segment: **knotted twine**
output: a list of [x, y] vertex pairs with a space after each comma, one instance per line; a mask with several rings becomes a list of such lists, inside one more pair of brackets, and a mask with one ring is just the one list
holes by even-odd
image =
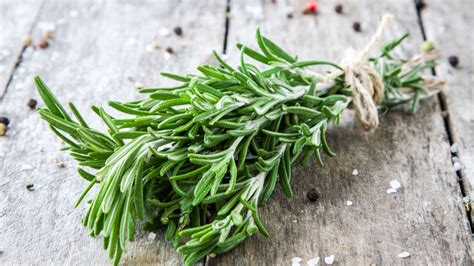
[[367, 131], [371, 131], [378, 127], [379, 123], [377, 105], [384, 97], [384, 85], [382, 77], [379, 74], [369, 63], [370, 52], [378, 46], [383, 36], [383, 33], [390, 25], [393, 21], [393, 16], [387, 14], [382, 17], [382, 20], [372, 38], [363, 50], [358, 55], [352, 50], [347, 51], [344, 59], [342, 60], [344, 72], [340, 71], [335, 71], [324, 77], [325, 80], [332, 80], [341, 74], [345, 74], [345, 80], [346, 84], [350, 84], [352, 88], [352, 101], [356, 115], [363, 129]]

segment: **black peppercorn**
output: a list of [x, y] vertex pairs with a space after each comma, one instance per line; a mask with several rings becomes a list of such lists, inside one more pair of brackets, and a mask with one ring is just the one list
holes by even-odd
[[459, 63], [459, 59], [458, 57], [453, 55], [454, 56], [450, 56], [448, 59], [449, 62], [452, 67], [457, 67]]
[[335, 12], [339, 14], [342, 14], [343, 12], [343, 8], [342, 4], [337, 4], [335, 7]]
[[40, 41], [38, 46], [42, 49], [46, 49], [49, 45], [49, 41], [48, 43], [47, 39], [43, 39], [41, 40]]
[[174, 49], [171, 47], [167, 47], [166, 50], [168, 53], [173, 54], [174, 53]]
[[293, 14], [292, 13], [288, 13], [287, 16], [288, 19], [292, 19], [293, 18]]
[[179, 26], [178, 26], [174, 28], [174, 31], [176, 35], [181, 36], [183, 32], [181, 27]]
[[314, 188], [313, 188], [309, 190], [306, 195], [307, 199], [311, 202], [316, 202], [318, 199], [320, 195], [320, 193]]
[[4, 116], [0, 117], [0, 123], [3, 124], [7, 126], [9, 125], [10, 121], [7, 117], [2, 117]]
[[28, 191], [33, 191], [34, 189], [34, 185], [32, 184], [28, 184], [27, 183], [26, 188]]
[[34, 110], [36, 108], [37, 102], [35, 99], [31, 99], [27, 102], [27, 106], [31, 109]]
[[353, 26], [354, 31], [359, 32], [361, 31], [361, 26], [360, 22], [356, 22], [358, 21], [354, 22], [353, 23], [352, 28]]

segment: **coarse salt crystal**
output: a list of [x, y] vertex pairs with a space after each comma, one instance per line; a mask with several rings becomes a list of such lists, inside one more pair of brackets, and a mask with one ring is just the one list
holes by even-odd
[[453, 143], [450, 148], [451, 153], [457, 153], [458, 149], [457, 148], [457, 143]]
[[389, 181], [391, 182], [389, 183], [392, 188], [396, 190], [400, 188], [401, 186], [400, 182], [397, 180], [391, 180], [393, 181]]
[[139, 89], [144, 87], [144, 83], [140, 82], [135, 82], [134, 86]]
[[156, 238], [156, 234], [152, 232], [150, 232], [147, 237], [147, 240], [151, 241], [155, 239]]
[[354, 176], [357, 176], [359, 173], [357, 169], [355, 169], [352, 171], [352, 175]]
[[352, 206], [353, 204], [353, 202], [349, 200], [346, 202], [347, 207], [348, 206]]
[[392, 194], [397, 192], [397, 190], [393, 188], [389, 188], [389, 190], [388, 188], [386, 192], [389, 194]]
[[335, 256], [336, 255], [331, 255], [329, 256], [324, 259], [325, 263], [329, 265], [333, 264]]
[[146, 51], [149, 52], [153, 52], [154, 49], [152, 45], [151, 44], [147, 44], [145, 48]]
[[397, 256], [401, 258], [406, 258], [412, 255], [408, 252], [405, 251], [401, 253]]
[[169, 36], [171, 33], [172, 32], [168, 29], [166, 28], [162, 28], [159, 30], [159, 34], [164, 37]]
[[79, 13], [77, 10], [71, 10], [69, 14], [71, 17], [77, 17]]
[[3, 49], [1, 52], [2, 55], [5, 56], [5, 57], [10, 55], [10, 51], [6, 50], [8, 49]]
[[171, 55], [167, 52], [165, 53], [164, 54], [164, 58], [165, 60], [169, 60], [171, 57]]
[[292, 261], [291, 265], [294, 266], [299, 266], [301, 261], [302, 261], [302, 259], [298, 257], [294, 257], [292, 260]]
[[293, 257], [291, 261], [294, 262], [298, 263], [302, 261], [302, 259], [298, 257], [294, 257], [294, 259]]
[[455, 161], [457, 162], [454, 162], [453, 166], [455, 171], [458, 171], [462, 169], [462, 166], [460, 162], [459, 161]]
[[307, 264], [309, 266], [314, 266], [318, 264], [320, 260], [320, 259], [321, 258], [318, 257], [314, 258], [308, 261]]

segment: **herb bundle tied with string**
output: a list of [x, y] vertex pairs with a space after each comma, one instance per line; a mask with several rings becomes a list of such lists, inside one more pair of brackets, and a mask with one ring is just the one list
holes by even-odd
[[[201, 74], [178, 75], [167, 73], [161, 74], [180, 83], [176, 87], [139, 89], [146, 97], [130, 102], [109, 102], [109, 106], [123, 113], [125, 117], [113, 117], [100, 107], [93, 106], [92, 110], [103, 120], [108, 129], [106, 133], [90, 128], [73, 103], [68, 103], [73, 116], [69, 114], [39, 77], [35, 77], [36, 86], [46, 106], [37, 112], [67, 145], [66, 149], [79, 164], [78, 172], [89, 184], [75, 206], [81, 202], [92, 187], [99, 186], [96, 195], [88, 202], [88, 209], [82, 222], [91, 232], [92, 237], [101, 235], [109, 257], [117, 265], [126, 247], [126, 241], [134, 239], [137, 224], [140, 219], [143, 229], [166, 227], [165, 239], [171, 242], [183, 258], [184, 265], [192, 265], [211, 253], [217, 254], [229, 251], [257, 231], [266, 236], [270, 235], [259, 216], [259, 209], [271, 196], [278, 184], [286, 196], [292, 197], [292, 168], [298, 164], [307, 164], [314, 156], [319, 165], [324, 166], [322, 155], [335, 156], [326, 142], [327, 127], [340, 122], [341, 114], [346, 108], [354, 108], [363, 128], [370, 131], [378, 126], [377, 109], [409, 104], [414, 114], [421, 100], [436, 93], [441, 84], [431, 77], [421, 76], [423, 70], [434, 66], [433, 51], [409, 60], [397, 58], [390, 52], [406, 38], [408, 34], [383, 46], [380, 56], [369, 58], [368, 54], [378, 42], [391, 17], [385, 17], [378, 31], [365, 49], [342, 66], [329, 62], [312, 60], [302, 61], [289, 54], [257, 30], [256, 38], [260, 52], [241, 44], [236, 45], [240, 51], [240, 65], [236, 67], [229, 65], [215, 52], [213, 53], [220, 66], [202, 65], [197, 68]], [[317, 74], [307, 68], [322, 65], [335, 69], [329, 73]], [[263, 69], [251, 64], [251, 59], [266, 65]]]

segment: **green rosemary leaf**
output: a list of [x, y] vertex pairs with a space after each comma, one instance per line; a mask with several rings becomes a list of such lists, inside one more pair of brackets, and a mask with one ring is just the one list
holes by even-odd
[[[317, 60], [298, 60], [257, 30], [256, 36], [259, 52], [241, 44], [236, 45], [240, 51], [240, 67], [229, 66], [214, 50], [213, 54], [220, 66], [202, 65], [197, 68], [203, 75], [180, 75], [162, 72], [163, 76], [178, 81], [179, 85], [173, 87], [140, 89], [144, 97], [130, 102], [109, 102], [110, 106], [122, 113], [123, 117], [112, 117], [100, 107], [92, 106], [92, 110], [101, 118], [108, 129], [109, 136], [89, 127], [74, 104], [68, 104], [77, 121], [72, 120], [53, 94], [38, 76], [34, 81], [46, 107], [38, 109], [38, 114], [46, 121], [53, 132], [69, 146], [63, 148], [81, 165], [77, 172], [89, 183], [75, 205], [79, 204], [96, 184], [98, 189], [91, 201], [82, 223], [90, 230], [91, 236], [103, 235], [104, 245], [109, 257], [117, 265], [126, 247], [126, 240], [133, 240], [137, 219], [145, 221], [145, 228], [166, 227], [165, 239], [171, 242], [183, 256], [184, 265], [191, 265], [210, 253], [220, 253], [228, 251], [258, 231], [266, 237], [269, 233], [260, 220], [257, 207], [268, 201], [279, 182], [285, 195], [290, 197], [294, 194], [291, 184], [293, 167], [298, 163], [307, 164], [313, 156], [322, 168], [321, 149], [329, 156], [334, 156], [327, 142], [327, 127], [340, 124], [341, 114], [351, 103], [352, 85], [345, 82], [344, 69], [335, 63]], [[383, 78], [384, 94], [380, 107], [389, 108], [406, 103], [411, 104], [411, 111], [416, 112], [421, 99], [428, 97], [425, 78], [419, 73], [434, 66], [434, 62], [412, 62], [395, 57], [390, 52], [408, 36], [404, 36], [383, 46], [381, 56], [370, 59], [370, 66]], [[322, 65], [334, 67], [341, 74], [326, 83], [326, 73], [313, 73], [304, 68]], [[265, 65], [261, 67], [248, 63], [249, 57]], [[93, 175], [81, 167], [95, 168]]]

